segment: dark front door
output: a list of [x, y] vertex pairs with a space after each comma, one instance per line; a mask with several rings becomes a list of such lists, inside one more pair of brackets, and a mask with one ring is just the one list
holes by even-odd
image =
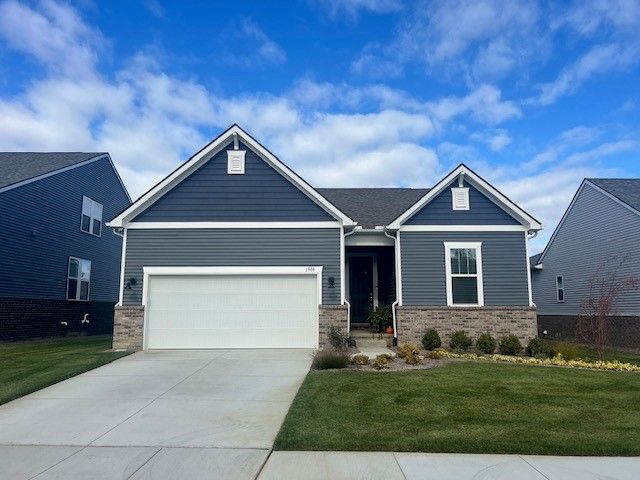
[[368, 323], [368, 318], [373, 309], [373, 258], [368, 256], [352, 256], [349, 262], [349, 301], [351, 305], [351, 323]]

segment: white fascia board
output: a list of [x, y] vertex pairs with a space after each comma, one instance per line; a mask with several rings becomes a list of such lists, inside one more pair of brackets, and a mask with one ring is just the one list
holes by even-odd
[[380, 230], [372, 231], [360, 231], [356, 230], [354, 234], [348, 237], [345, 242], [346, 246], [392, 246], [395, 244], [394, 240], [384, 235], [384, 231]]
[[275, 275], [280, 274], [299, 275], [306, 274], [310, 275], [322, 273], [323, 266], [143, 266], [143, 273], [146, 275]]
[[266, 228], [273, 229], [284, 229], [288, 228], [295, 229], [307, 229], [338, 228], [342, 227], [339, 221], [327, 221], [325, 222], [135, 222], [127, 223], [126, 228], [129, 229], [262, 229]]
[[528, 231], [528, 227], [521, 225], [400, 225], [399, 230], [403, 232], [524, 232]]
[[243, 142], [254, 149], [265, 161], [313, 200], [346, 226], [355, 225], [355, 222], [333, 205], [306, 182], [285, 165], [237, 125], [233, 125], [194, 155], [187, 161], [137, 200], [128, 208], [107, 224], [112, 227], [121, 227], [131, 219], [152, 204], [168, 190], [185, 178], [233, 139], [234, 134], [239, 136]]
[[528, 230], [538, 230], [542, 229], [542, 225], [532, 217], [501, 193], [494, 187], [480, 177], [464, 165], [460, 165], [437, 184], [426, 194], [401, 215], [389, 224], [389, 229], [398, 230], [402, 224], [445, 189], [455, 178], [462, 174], [475, 186], [491, 197], [513, 215], [519, 219], [526, 226]]

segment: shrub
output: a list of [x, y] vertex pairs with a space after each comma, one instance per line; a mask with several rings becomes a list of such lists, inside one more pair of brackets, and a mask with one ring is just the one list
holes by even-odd
[[481, 352], [485, 354], [491, 354], [495, 352], [496, 346], [496, 342], [494, 338], [488, 333], [483, 333], [477, 338], [476, 343], [476, 348]]
[[392, 315], [392, 307], [388, 305], [386, 306], [379, 306], [372, 312], [368, 318], [369, 323], [376, 327], [381, 332], [387, 327], [392, 325], [393, 318]]
[[572, 360], [576, 358], [578, 354], [578, 348], [575, 344], [568, 342], [557, 342], [553, 347], [553, 352], [554, 356], [561, 355], [563, 359], [568, 360]]
[[380, 354], [376, 357], [380, 357], [385, 359], [389, 362], [391, 362], [392, 361], [394, 357], [392, 355], [385, 353], [381, 354]]
[[377, 370], [388, 369], [389, 369], [389, 356], [387, 355], [378, 355], [374, 361], [373, 360], [372, 367]]
[[499, 350], [502, 355], [518, 355], [522, 350], [522, 346], [520, 340], [514, 335], [507, 335], [500, 340]]
[[463, 331], [456, 331], [451, 334], [450, 348], [457, 350], [466, 350], [472, 346], [472, 339]]
[[535, 337], [530, 340], [527, 347], [527, 354], [532, 357], [541, 358], [550, 358], [554, 356], [553, 345], [548, 341], [539, 337]]
[[441, 339], [436, 329], [430, 329], [425, 332], [422, 338], [422, 343], [424, 348], [431, 351], [437, 348], [441, 347]]
[[334, 350], [324, 350], [318, 353], [317, 353], [313, 360], [312, 367], [317, 370], [330, 369], [338, 369], [345, 368], [349, 363], [349, 357], [346, 353]]
[[414, 355], [418, 355], [420, 350], [419, 349], [417, 345], [408, 343], [402, 345], [398, 347], [397, 354], [398, 357], [403, 359], [407, 357], [408, 356]]
[[367, 355], [361, 354], [356, 354], [358, 355], [354, 355], [351, 359], [351, 362], [356, 365], [365, 366], [363, 365], [368, 365], [369, 361], [369, 357]]
[[427, 357], [431, 359], [440, 359], [445, 358], [448, 352], [447, 351], [441, 348], [439, 348], [432, 351], [428, 352]]
[[409, 355], [405, 356], [404, 360], [407, 365], [417, 365], [422, 363], [422, 360], [420, 356], [416, 354], [411, 354], [413, 355]]
[[340, 328], [334, 325], [329, 327], [328, 336], [328, 340], [331, 346], [337, 349], [344, 348], [347, 342], [344, 334]]

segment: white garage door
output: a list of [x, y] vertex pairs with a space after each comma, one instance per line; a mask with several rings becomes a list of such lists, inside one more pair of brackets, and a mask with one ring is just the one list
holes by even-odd
[[315, 275], [153, 275], [148, 277], [147, 323], [146, 328], [146, 348], [316, 348], [318, 340], [318, 304], [317, 279]]

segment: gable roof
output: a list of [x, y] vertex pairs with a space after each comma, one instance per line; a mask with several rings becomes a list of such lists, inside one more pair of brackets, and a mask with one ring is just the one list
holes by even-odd
[[529, 257], [529, 264], [531, 268], [535, 267], [539, 262], [540, 257], [542, 256], [542, 252], [538, 253]]
[[234, 124], [200, 150], [139, 198], [130, 206], [106, 224], [112, 227], [123, 227], [128, 222], [152, 204], [206, 162], [216, 153], [227, 145], [236, 136], [259, 155], [263, 160], [291, 182], [312, 200], [345, 225], [356, 225], [353, 220], [329, 201], [314, 188], [295, 173], [249, 134], [236, 124]]
[[361, 226], [368, 229], [378, 226], [385, 226], [410, 207], [429, 191], [429, 189], [397, 188], [318, 188], [317, 190], [326, 198], [357, 222]]
[[588, 178], [586, 180], [612, 195], [634, 209], [640, 211], [640, 178]]
[[440, 193], [452, 182], [461, 175], [485, 195], [502, 208], [513, 217], [530, 230], [538, 230], [542, 229], [541, 223], [513, 202], [507, 197], [464, 164], [460, 164], [432, 188], [420, 199], [404, 212], [389, 223], [389, 228], [396, 230], [407, 220], [411, 217]]

